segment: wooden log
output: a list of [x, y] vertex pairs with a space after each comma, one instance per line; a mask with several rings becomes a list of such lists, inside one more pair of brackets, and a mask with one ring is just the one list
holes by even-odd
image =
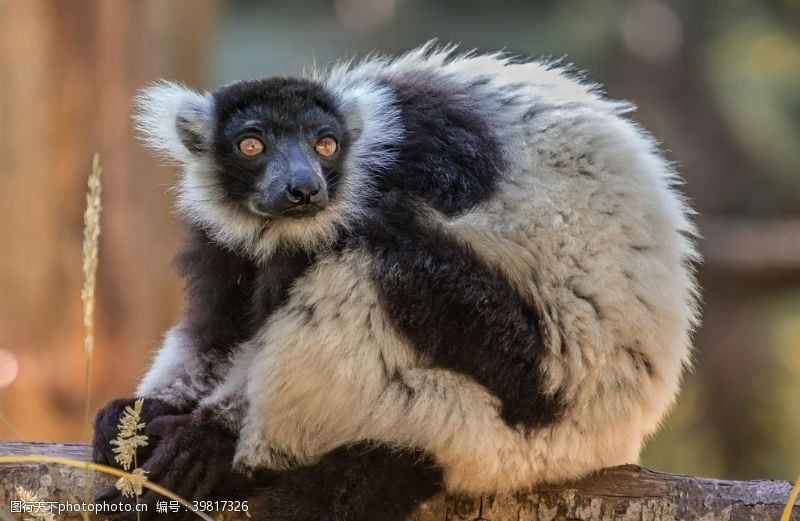
[[[563, 521], [580, 520], [591, 521], [622, 520], [655, 521], [701, 520], [711, 521], [778, 520], [791, 490], [791, 483], [776, 480], [730, 481], [656, 472], [632, 465], [604, 469], [589, 478], [573, 483], [541, 486], [508, 495], [473, 498], [442, 496], [425, 503], [411, 516], [411, 521]], [[9, 512], [12, 499], [16, 501], [16, 486], [22, 486], [43, 501], [80, 502], [84, 496], [87, 473], [82, 469], [51, 464], [21, 463], [0, 465], [0, 506]], [[90, 452], [86, 445], [9, 442], [0, 442], [0, 456], [35, 454], [85, 460]], [[92, 477], [94, 490], [99, 490], [112, 483], [113, 479], [95, 472]], [[793, 509], [793, 519], [800, 520], [800, 504]], [[226, 519], [248, 519], [244, 516], [235, 517], [226, 516]], [[81, 516], [71, 515], [63, 519], [79, 519]]]

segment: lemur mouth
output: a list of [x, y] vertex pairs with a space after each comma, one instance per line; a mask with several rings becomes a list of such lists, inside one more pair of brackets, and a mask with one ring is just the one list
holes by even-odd
[[251, 199], [246, 205], [247, 209], [252, 213], [267, 220], [272, 220], [280, 218], [284, 218], [301, 219], [311, 217], [323, 210], [324, 206], [312, 204], [308, 204], [291, 207], [282, 210], [278, 212], [272, 212], [267, 210], [262, 206], [254, 203]]
[[310, 217], [320, 212], [324, 208], [317, 205], [311, 204], [300, 206], [287, 209], [283, 211], [280, 215], [283, 216], [296, 219], [300, 219]]

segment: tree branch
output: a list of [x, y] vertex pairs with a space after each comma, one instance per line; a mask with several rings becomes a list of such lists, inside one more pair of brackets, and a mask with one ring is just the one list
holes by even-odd
[[[702, 519], [709, 521], [778, 520], [791, 489], [791, 483], [776, 480], [728, 481], [656, 472], [629, 465], [607, 469], [578, 482], [561, 485], [547, 485], [509, 495], [477, 498], [441, 497], [427, 502], [411, 517], [411, 521], [504, 521], [635, 520], [669, 521]], [[0, 465], [0, 505], [10, 512], [10, 501], [16, 499], [15, 487], [19, 485], [36, 494], [41, 501], [77, 502], [83, 499], [86, 474], [85, 470], [55, 465], [26, 463]], [[0, 456], [35, 454], [85, 460], [91, 451], [85, 445], [0, 442]], [[98, 491], [112, 483], [112, 479], [95, 473], [93, 488]], [[794, 506], [793, 517], [800, 520], [800, 506]], [[79, 515], [65, 519], [80, 519]]]

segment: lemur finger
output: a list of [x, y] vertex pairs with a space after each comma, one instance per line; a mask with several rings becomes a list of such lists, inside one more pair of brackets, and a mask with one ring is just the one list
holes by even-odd
[[148, 479], [161, 483], [164, 475], [172, 469], [181, 466], [188, 456], [185, 452], [181, 452], [180, 448], [177, 443], [170, 440], [167, 440], [159, 445], [148, 460], [142, 464], [142, 469], [147, 472]]
[[183, 486], [188, 471], [195, 463], [196, 455], [190, 452], [181, 452], [167, 465], [162, 466], [159, 474], [153, 474], [153, 481], [170, 490], [175, 490], [179, 489]]
[[114, 458], [113, 448], [110, 444], [111, 438], [101, 437], [95, 437], [92, 450], [92, 461], [96, 463], [116, 467], [120, 467]]
[[203, 460], [192, 458], [187, 468], [178, 476], [169, 476], [179, 478], [177, 488], [173, 490], [178, 494], [189, 501], [207, 499], [198, 493], [203, 482], [208, 478], [211, 471]]
[[182, 415], [164, 415], [154, 419], [146, 424], [145, 431], [146, 435], [164, 439], [174, 437], [177, 432], [189, 422], [191, 415], [186, 414]]

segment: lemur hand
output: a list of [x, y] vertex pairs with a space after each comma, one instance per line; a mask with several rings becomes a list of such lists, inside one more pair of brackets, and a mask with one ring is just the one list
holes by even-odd
[[[114, 447], [109, 443], [119, 435], [119, 421], [125, 408], [134, 404], [135, 398], [117, 399], [110, 402], [97, 413], [94, 422], [93, 462], [120, 468], [114, 457], [113, 449]], [[159, 417], [178, 414], [182, 412], [176, 407], [162, 400], [154, 398], [145, 398], [142, 405], [141, 422], [149, 424]], [[146, 447], [142, 447], [137, 452], [137, 460], [146, 462], [154, 448], [154, 444], [152, 440]]]
[[[190, 502], [203, 500], [218, 499], [230, 500], [241, 499], [246, 481], [243, 476], [234, 477], [232, 466], [238, 434], [218, 422], [202, 411], [186, 414], [161, 416], [148, 423], [144, 433], [155, 442], [151, 455], [139, 466], [146, 472], [147, 479], [168, 489]], [[112, 487], [97, 499], [101, 502], [134, 502], [136, 498], [122, 498], [119, 491]], [[148, 505], [148, 511], [154, 512], [156, 501], [164, 499], [146, 488], [137, 501]]]

